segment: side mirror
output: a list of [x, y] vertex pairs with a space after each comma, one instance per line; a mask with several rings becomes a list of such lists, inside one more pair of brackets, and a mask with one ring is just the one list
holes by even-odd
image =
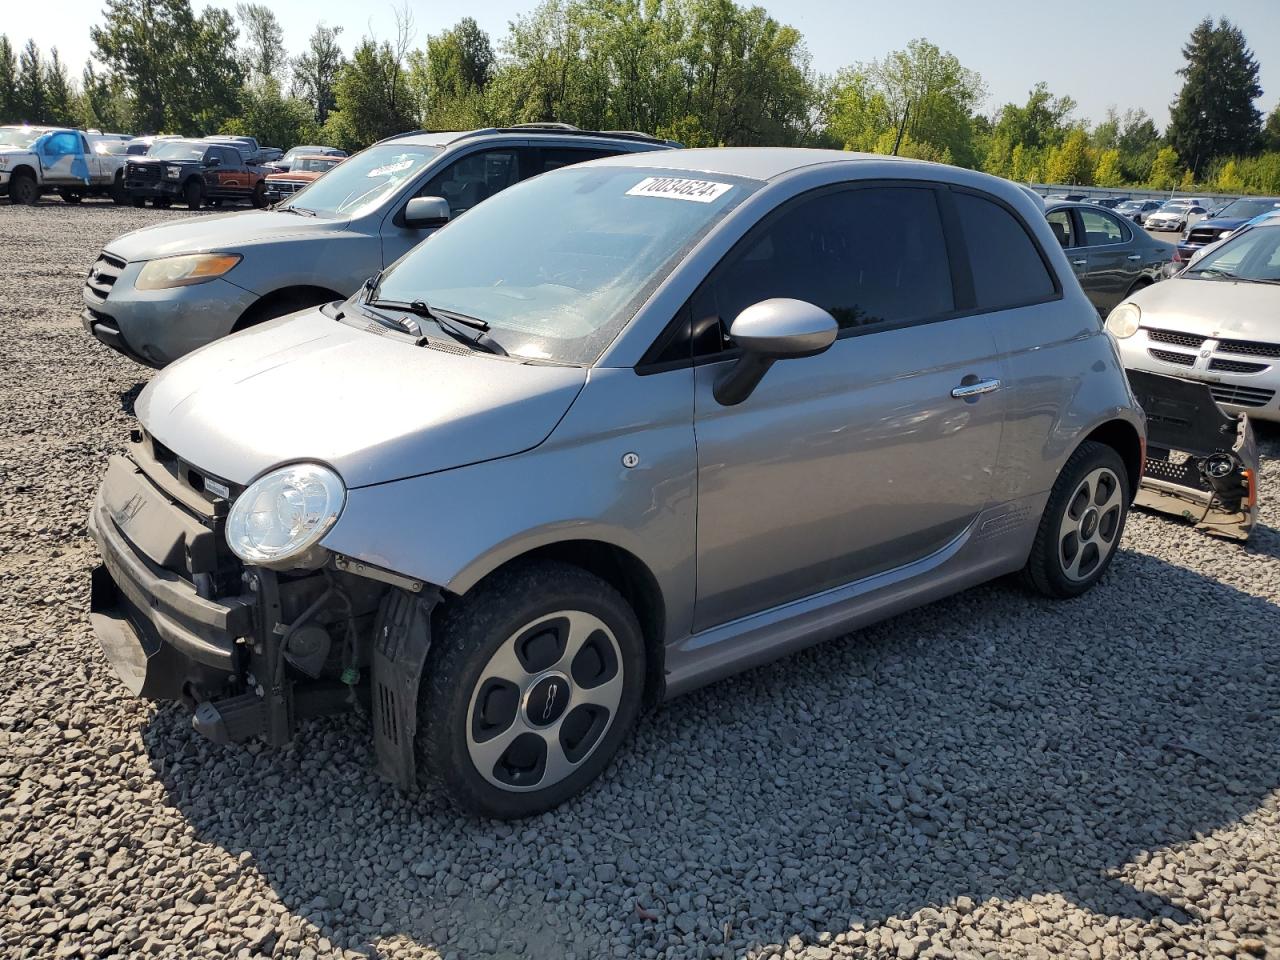
[[743, 355], [727, 370], [719, 376], [713, 386], [713, 395], [720, 404], [727, 406], [739, 404], [749, 396], [775, 361], [813, 356], [824, 352], [834, 341], [838, 332], [838, 324], [828, 312], [808, 302], [785, 298], [774, 298], [757, 303], [745, 309], [735, 318], [730, 327], [730, 334]]
[[213, 167], [220, 166], [222, 161], [220, 157], [212, 157], [208, 159], [207, 164], [208, 166]]
[[450, 220], [451, 210], [448, 201], [440, 197], [415, 197], [409, 201], [405, 209], [404, 218], [404, 223], [407, 228], [418, 229], [443, 226]]

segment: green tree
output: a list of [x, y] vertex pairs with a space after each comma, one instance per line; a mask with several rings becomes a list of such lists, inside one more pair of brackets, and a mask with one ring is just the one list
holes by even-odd
[[1093, 173], [1093, 184], [1102, 187], [1118, 187], [1124, 182], [1120, 164], [1120, 153], [1118, 149], [1113, 148], [1100, 151]]
[[486, 113], [485, 92], [495, 67], [495, 56], [488, 34], [481, 30], [472, 18], [466, 17], [449, 30], [428, 38], [425, 51], [416, 51], [410, 55], [410, 80], [419, 99], [424, 127], [440, 129], [463, 129], [483, 124]]
[[1215, 189], [1222, 192], [1233, 193], [1242, 193], [1245, 188], [1245, 183], [1235, 159], [1228, 159], [1220, 168], [1213, 181]]
[[55, 46], [50, 52], [50, 59], [43, 65], [46, 102], [45, 118], [48, 123], [65, 126], [75, 125], [77, 118], [76, 95], [66, 69]]
[[1161, 137], [1152, 119], [1141, 108], [1126, 111], [1121, 124], [1117, 145], [1120, 152], [1120, 165], [1123, 176], [1129, 183], [1144, 183], [1150, 175], [1153, 162], [1161, 145]]
[[336, 106], [336, 80], [346, 61], [337, 39], [342, 30], [341, 26], [329, 27], [319, 23], [310, 37], [308, 50], [295, 60], [293, 66], [294, 95], [305, 100], [311, 105], [316, 123], [323, 124]]
[[39, 49], [33, 40], [28, 40], [18, 58], [18, 71], [16, 81], [16, 96], [18, 117], [25, 122], [34, 123], [46, 123], [48, 106], [46, 77]]
[[388, 136], [410, 129], [414, 122], [411, 97], [403, 61], [404, 52], [388, 42], [366, 38], [354, 49], [350, 62], [341, 70], [335, 85], [336, 112], [330, 115], [326, 124], [326, 136], [332, 137], [335, 145], [350, 149], [359, 149]]
[[1166, 146], [1159, 149], [1152, 165], [1148, 184], [1151, 188], [1159, 190], [1169, 190], [1174, 188], [1177, 183], [1178, 177], [1179, 158], [1174, 148]]
[[1068, 96], [1055, 96], [1050, 93], [1045, 82], [1040, 82], [1030, 91], [1027, 102], [1021, 106], [1011, 103], [1005, 104], [996, 115], [992, 130], [992, 137], [1003, 135], [1008, 137], [1010, 143], [1023, 145], [1030, 150], [1036, 151], [1059, 144], [1065, 139], [1071, 127], [1070, 118], [1076, 107], [1075, 101]]
[[1192, 172], [1199, 176], [1215, 157], [1251, 153], [1258, 147], [1261, 130], [1261, 115], [1253, 103], [1262, 93], [1258, 80], [1259, 67], [1240, 30], [1224, 18], [1215, 26], [1209, 17], [1196, 26], [1182, 52], [1187, 63], [1177, 71], [1185, 80], [1172, 109], [1168, 140], [1181, 157], [1190, 159]]
[[[1280, 105], [1276, 106], [1268, 116], [1263, 131], [1263, 146], [1266, 151], [1280, 151]], [[0, 57], [4, 50], [0, 47]]]
[[1088, 137], [1083, 128], [1076, 127], [1071, 131], [1061, 145], [1051, 148], [1046, 161], [1045, 175], [1048, 182], [1057, 184], [1086, 185], [1091, 183], [1093, 166], [1090, 161], [1088, 150]]
[[283, 43], [283, 30], [275, 13], [270, 7], [260, 4], [243, 2], [236, 5], [236, 15], [241, 25], [241, 33], [246, 45], [242, 58], [245, 72], [259, 80], [271, 78], [282, 84], [289, 63], [289, 59]]
[[246, 84], [241, 94], [240, 112], [222, 125], [221, 132], [226, 134], [254, 136], [260, 143], [277, 146], [286, 150], [300, 143], [314, 143], [319, 133], [319, 127], [316, 123], [311, 105], [302, 99], [284, 96], [279, 82], [273, 78], [258, 78]]
[[0, 122], [7, 122], [19, 119], [17, 84], [18, 66], [13, 48], [7, 36], [0, 33]]
[[843, 72], [838, 78], [828, 128], [838, 140], [864, 148], [868, 141], [879, 143], [887, 130], [893, 131], [890, 151], [900, 129], [920, 149], [935, 157], [946, 154], [962, 165], [973, 166], [979, 161], [973, 126], [974, 109], [986, 93], [980, 75], [963, 67], [957, 58], [922, 39], [910, 41], [906, 49], [891, 53], [883, 60]]
[[118, 81], [114, 81], [96, 70], [92, 62], [88, 60], [82, 73], [79, 103], [81, 125], [87, 128], [95, 128], [105, 131], [123, 132], [129, 128], [133, 106], [126, 91]]
[[91, 28], [90, 35], [95, 47], [95, 58], [107, 68], [111, 80], [127, 91], [135, 109], [131, 125], [140, 132], [170, 131], [194, 134], [208, 133], [235, 112], [243, 73], [235, 51], [237, 32], [229, 12], [213, 5], [196, 18], [188, 0], [108, 0], [101, 25]]

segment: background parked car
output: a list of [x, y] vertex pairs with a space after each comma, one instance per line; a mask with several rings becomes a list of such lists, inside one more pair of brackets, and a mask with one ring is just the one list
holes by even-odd
[[1214, 400], [1231, 412], [1246, 412], [1251, 418], [1280, 421], [1280, 275], [1280, 217], [1270, 217], [1198, 255], [1196, 261], [1174, 277], [1149, 290], [1139, 292], [1108, 318], [1108, 327], [1117, 338], [1126, 367], [1208, 382]]
[[1125, 197], [1095, 197], [1093, 198], [1088, 198], [1085, 202], [1111, 209], [1115, 209], [1121, 204], [1127, 202], [1129, 198]]
[[87, 134], [75, 129], [26, 125], [0, 127], [0, 196], [7, 195], [13, 204], [36, 204], [43, 193], [57, 192], [67, 203], [78, 203], [86, 196], [109, 196], [117, 202], [123, 202], [122, 175], [123, 157], [94, 150]]
[[84, 288], [83, 324], [92, 335], [136, 361], [158, 367], [227, 334], [309, 306], [343, 299], [442, 225], [516, 182], [558, 167], [621, 153], [670, 148], [670, 143], [639, 134], [598, 133], [557, 126], [533, 125], [459, 133], [415, 133], [387, 139], [352, 157], [274, 210], [166, 224], [129, 233], [106, 244]]
[[277, 170], [285, 173], [290, 170], [295, 159], [302, 156], [314, 157], [321, 156], [329, 156], [343, 158], [348, 156], [347, 151], [333, 147], [317, 145], [300, 145], [292, 148], [286, 152], [282, 158], [269, 164]]
[[1159, 209], [1162, 205], [1161, 201], [1149, 200], [1130, 200], [1122, 203], [1115, 208], [1116, 212], [1139, 225], [1143, 225], [1148, 214]]
[[1280, 197], [1245, 197], [1233, 201], [1219, 208], [1217, 212], [1188, 228], [1177, 248], [1183, 260], [1189, 260], [1195, 251], [1222, 238], [1253, 218], [1280, 209]]
[[265, 186], [266, 168], [246, 163], [235, 143], [225, 141], [191, 140], [169, 140], [154, 145], [148, 156], [130, 158], [125, 169], [125, 187], [134, 206], [143, 206], [148, 198], [158, 207], [167, 207], [177, 199], [193, 210], [198, 209], [206, 202], [220, 204], [224, 201], [243, 201], [259, 208], [267, 204]]
[[1183, 231], [1190, 225], [1204, 218], [1207, 214], [1208, 206], [1207, 202], [1196, 199], [1172, 199], [1164, 203], [1159, 209], [1152, 212], [1146, 217], [1143, 225], [1147, 230], [1166, 231]]
[[1100, 315], [1104, 316], [1121, 301], [1134, 292], [1162, 278], [1164, 265], [1173, 259], [1174, 245], [1152, 238], [1117, 213], [1089, 204], [1059, 204], [1046, 206], [1046, 217], [1055, 236], [1066, 253], [1078, 280]]
[[266, 195], [269, 202], [276, 202], [295, 193], [320, 177], [342, 162], [344, 158], [335, 156], [317, 156], [299, 155], [292, 160], [290, 171], [271, 173], [266, 178]]

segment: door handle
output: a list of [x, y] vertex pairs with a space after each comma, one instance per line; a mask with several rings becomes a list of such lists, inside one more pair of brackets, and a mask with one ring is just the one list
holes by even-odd
[[999, 379], [988, 379], [969, 384], [963, 384], [952, 389], [951, 396], [958, 399], [966, 399], [993, 392], [999, 389], [1003, 385]]
[[1076, 259], [1071, 261], [1072, 265], [1077, 266], [1087, 266], [1087, 259]]
[[1132, 254], [1125, 257], [1129, 261], [1139, 261], [1143, 258], [1138, 254]]

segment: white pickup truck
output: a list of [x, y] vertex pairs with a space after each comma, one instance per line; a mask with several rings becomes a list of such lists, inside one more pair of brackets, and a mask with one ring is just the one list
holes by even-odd
[[8, 196], [12, 204], [35, 204], [43, 193], [58, 192], [67, 203], [77, 203], [87, 195], [107, 195], [118, 203], [124, 202], [123, 169], [126, 156], [108, 151], [113, 139], [66, 128], [27, 126], [0, 126], [0, 196]]

